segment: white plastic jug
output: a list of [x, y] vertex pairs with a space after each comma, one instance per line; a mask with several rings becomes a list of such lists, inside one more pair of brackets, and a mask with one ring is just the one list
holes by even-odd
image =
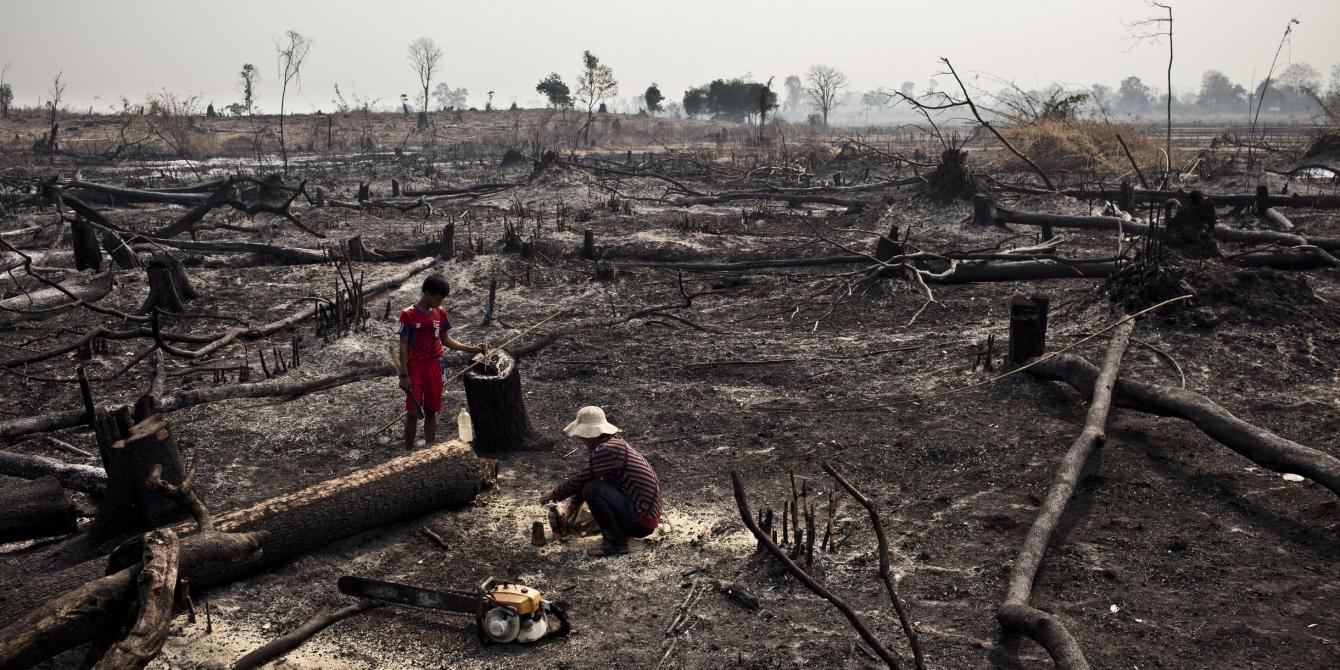
[[469, 444], [473, 442], [474, 436], [472, 423], [470, 415], [467, 410], [465, 405], [462, 405], [457, 417], [458, 439], [462, 442]]

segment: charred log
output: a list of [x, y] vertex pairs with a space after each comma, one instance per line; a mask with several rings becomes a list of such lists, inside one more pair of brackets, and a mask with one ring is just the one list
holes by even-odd
[[0, 487], [0, 508], [5, 512], [0, 517], [0, 543], [70, 534], [77, 531], [74, 509], [68, 496], [57, 478], [49, 475], [32, 481], [5, 479], [5, 485]]
[[107, 479], [104, 470], [95, 467], [66, 463], [57, 459], [42, 456], [21, 454], [0, 450], [0, 475], [8, 475], [28, 479], [37, 479], [49, 476], [55, 477], [62, 487], [94, 495], [102, 495], [106, 489]]

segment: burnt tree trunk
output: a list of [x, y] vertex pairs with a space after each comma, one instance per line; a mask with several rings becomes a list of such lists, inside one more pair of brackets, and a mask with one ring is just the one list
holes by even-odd
[[[260, 553], [225, 561], [203, 564], [193, 557], [200, 534], [184, 537], [179, 577], [190, 580], [193, 592], [229, 583], [290, 561], [299, 555], [356, 534], [436, 511], [467, 506], [497, 470], [493, 462], [480, 459], [468, 446], [453, 439], [368, 468], [213, 517], [215, 527], [225, 537], [243, 533], [258, 538]], [[101, 610], [80, 609], [65, 617], [59, 625], [46, 630], [39, 641], [24, 640], [21, 647], [13, 641], [23, 636], [24, 621], [38, 614], [44, 603], [53, 602], [71, 591], [100, 584], [108, 562], [97, 558], [51, 574], [38, 565], [26, 566], [0, 592], [0, 628], [0, 667], [8, 667], [18, 657], [33, 663], [92, 639]], [[103, 585], [122, 597], [135, 582], [132, 576], [120, 583]], [[183, 534], [195, 525], [193, 521], [173, 527]]]
[[463, 376], [466, 397], [475, 435], [474, 447], [482, 453], [536, 449], [551, 446], [553, 442], [537, 435], [529, 423], [521, 387], [521, 379], [516, 361], [504, 351], [498, 351], [492, 355], [486, 365], [476, 367]]
[[81, 218], [76, 218], [71, 224], [71, 239], [73, 247], [75, 266], [79, 272], [89, 268], [96, 272], [102, 272], [102, 252], [93, 226]]
[[0, 475], [9, 475], [27, 479], [35, 479], [47, 476], [54, 476], [63, 487], [95, 495], [102, 495], [106, 489], [106, 475], [100, 468], [68, 463], [49, 457], [0, 451]]
[[186, 274], [180, 263], [166, 253], [155, 253], [146, 268], [149, 290], [145, 303], [139, 310], [139, 314], [150, 314], [157, 310], [170, 313], [181, 313], [186, 311], [185, 303], [198, 295], [192, 287]]
[[5, 510], [0, 516], [0, 543], [70, 534], [77, 531], [74, 510], [65, 491], [55, 476], [47, 476], [33, 480], [11, 480], [5, 477], [0, 489], [0, 510]]
[[454, 257], [454, 223], [449, 222], [444, 225], [441, 238], [438, 257], [443, 260], [448, 260]]
[[99, 418], [97, 429], [99, 452], [108, 477], [107, 493], [99, 508], [99, 514], [89, 534], [101, 538], [119, 537], [145, 531], [179, 520], [182, 516], [181, 510], [171, 499], [149, 488], [147, 483], [150, 473], [156, 465], [162, 467], [162, 479], [170, 484], [180, 484], [185, 470], [172, 432], [161, 415], [155, 413], [128, 427], [128, 412], [123, 407], [116, 412]]
[[874, 257], [878, 260], [886, 263], [891, 261], [898, 256], [903, 255], [904, 251], [903, 243], [900, 240], [900, 230], [898, 225], [894, 223], [886, 235], [881, 236], [876, 243]]
[[1042, 308], [1034, 301], [1021, 295], [1016, 295], [1011, 301], [1010, 328], [1010, 336], [1008, 348], [1008, 364], [1020, 365], [1032, 358], [1042, 355], [1045, 350], [1045, 324]]
[[996, 213], [994, 204], [990, 196], [979, 193], [973, 196], [974, 215], [973, 220], [974, 224], [981, 226], [991, 226], [996, 224]]
[[102, 242], [117, 267], [123, 269], [133, 269], [141, 266], [137, 255], [125, 239], [109, 230], [104, 232]]

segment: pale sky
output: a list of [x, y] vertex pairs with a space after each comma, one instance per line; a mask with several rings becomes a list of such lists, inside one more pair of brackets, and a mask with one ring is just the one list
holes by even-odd
[[[289, 28], [314, 40], [292, 110], [334, 109], [332, 85], [387, 106], [416, 88], [416, 77], [404, 56], [408, 42], [423, 35], [436, 39], [446, 54], [441, 81], [470, 90], [469, 105], [482, 107], [485, 91], [496, 90], [495, 105], [538, 100], [534, 85], [550, 71], [558, 71], [574, 89], [583, 49], [590, 49], [615, 71], [622, 99], [639, 94], [654, 80], [670, 101], [678, 101], [686, 88], [718, 78], [751, 75], [758, 80], [800, 74], [817, 62], [841, 69], [859, 91], [911, 82], [923, 89], [945, 55], [967, 77], [980, 72], [1011, 80], [1027, 89], [1055, 82], [1078, 86], [1100, 83], [1115, 87], [1124, 76], [1138, 75], [1149, 85], [1163, 87], [1167, 46], [1131, 42], [1126, 24], [1157, 13], [1142, 0], [936, 0], [915, 2], [751, 0], [669, 0], [660, 2], [524, 1], [349, 2], [342, 0], [138, 0], [0, 0], [0, 65], [11, 64], [4, 81], [13, 84], [17, 105], [31, 105], [46, 97], [52, 75], [63, 70], [69, 107], [107, 110], [125, 96], [136, 102], [164, 89], [223, 107], [240, 99], [237, 71], [248, 61], [262, 72], [257, 104], [266, 111], [277, 111], [279, 94], [274, 42]], [[1280, 60], [1310, 62], [1325, 76], [1340, 57], [1340, 0], [1169, 0], [1175, 11], [1174, 89], [1198, 88], [1202, 71], [1216, 68], [1244, 86], [1264, 76], [1288, 19], [1300, 19]]]

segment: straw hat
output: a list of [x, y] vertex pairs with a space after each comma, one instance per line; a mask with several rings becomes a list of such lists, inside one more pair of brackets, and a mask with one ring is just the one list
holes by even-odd
[[607, 421], [604, 411], [600, 407], [594, 406], [586, 406], [578, 410], [575, 420], [563, 428], [566, 434], [573, 437], [594, 438], [606, 434], [613, 434], [620, 432], [618, 428]]

